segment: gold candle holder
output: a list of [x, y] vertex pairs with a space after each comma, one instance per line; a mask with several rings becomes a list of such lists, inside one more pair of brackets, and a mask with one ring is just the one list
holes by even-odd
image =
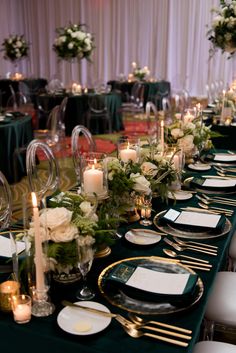
[[19, 290], [20, 286], [18, 282], [9, 280], [10, 281], [6, 281], [0, 284], [0, 310], [4, 312], [11, 312], [12, 310], [11, 302], [12, 300], [12, 296], [15, 295], [19, 294]]

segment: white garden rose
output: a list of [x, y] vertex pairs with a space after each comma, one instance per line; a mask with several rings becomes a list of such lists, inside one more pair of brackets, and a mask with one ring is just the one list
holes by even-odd
[[133, 187], [134, 190], [138, 192], [143, 193], [147, 195], [151, 193], [150, 184], [150, 182], [143, 176], [139, 174], [141, 173], [135, 173], [137, 174], [131, 173], [130, 177], [135, 183]]
[[187, 135], [183, 137], [178, 141], [180, 147], [183, 149], [184, 153], [190, 153], [194, 148], [194, 142], [193, 144], [194, 136], [192, 135]]
[[71, 222], [72, 216], [72, 211], [70, 211], [64, 207], [57, 207], [55, 208], [49, 208], [46, 210], [46, 214], [45, 216], [44, 211], [40, 216], [40, 223], [43, 227], [47, 227], [48, 229], [52, 231], [58, 227], [67, 225]]
[[184, 135], [182, 130], [179, 128], [175, 128], [171, 130], [171, 135], [175, 138], [173, 139], [177, 139], [183, 136]]
[[157, 166], [154, 164], [150, 162], [145, 162], [141, 165], [141, 169], [144, 175], [153, 176], [153, 178], [156, 174], [157, 176], [158, 171]]
[[98, 217], [96, 213], [94, 212], [94, 208], [91, 204], [91, 203], [87, 201], [83, 201], [80, 205], [80, 208], [84, 214], [85, 217], [89, 217], [92, 221], [96, 222], [98, 221]]
[[74, 46], [73, 42], [70, 42], [68, 45], [68, 49], [72, 49]]
[[60, 242], [68, 242], [78, 237], [78, 230], [76, 226], [72, 224], [66, 224], [64, 227], [64, 225], [54, 228], [54, 230], [50, 232], [49, 233], [50, 240], [51, 240], [57, 243]]

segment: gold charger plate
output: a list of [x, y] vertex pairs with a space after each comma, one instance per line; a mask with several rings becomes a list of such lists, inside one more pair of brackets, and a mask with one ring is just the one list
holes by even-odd
[[182, 238], [193, 239], [210, 239], [222, 236], [226, 234], [230, 231], [231, 227], [231, 223], [226, 217], [226, 221], [223, 229], [221, 232], [217, 233], [211, 230], [201, 231], [193, 231], [192, 229], [188, 229], [188, 227], [187, 226], [185, 231], [185, 229], [175, 228], [174, 225], [166, 224], [164, 225], [160, 224], [160, 219], [162, 215], [167, 211], [165, 210], [155, 215], [155, 216], [153, 220], [154, 225], [161, 231], [170, 235]]
[[232, 166], [230, 167], [236, 166], [236, 161], [234, 162], [228, 162], [216, 161], [207, 159], [207, 157], [204, 153], [202, 156], [201, 154], [200, 160], [205, 163], [208, 163], [209, 165], [213, 165], [225, 167], [230, 166], [228, 167]]
[[[191, 189], [194, 189], [195, 191], [207, 194], [227, 195], [228, 195], [236, 193], [236, 187], [235, 190], [227, 190], [227, 187], [222, 189], [219, 188], [218, 191], [216, 187], [214, 188], [209, 187], [209, 188], [201, 186], [202, 185], [191, 185]], [[187, 190], [190, 188], [190, 184], [194, 177], [188, 177], [183, 181], [183, 185]], [[224, 178], [224, 177], [209, 175], [207, 175], [203, 178], [220, 179], [224, 179]], [[204, 177], [200, 177], [198, 179], [202, 178]], [[225, 178], [225, 179], [229, 179], [227, 178]]]
[[111, 288], [111, 286], [107, 285], [106, 280], [112, 270], [122, 262], [129, 263], [139, 266], [165, 273], [181, 273], [196, 274], [193, 270], [181, 264], [169, 259], [161, 260], [154, 256], [149, 257], [137, 257], [120, 260], [110, 265], [103, 270], [99, 276], [98, 281], [98, 286], [100, 291], [107, 301], [113, 305], [129, 312], [133, 312], [137, 314], [146, 315], [169, 314], [183, 311], [189, 309], [199, 301], [203, 294], [204, 289], [202, 281], [199, 276], [196, 286], [195, 292], [189, 304], [182, 302], [178, 307], [168, 302], [168, 294], [165, 301], [161, 302], [153, 302], [146, 300], [147, 301], [140, 300], [134, 297], [133, 298], [129, 296], [120, 289], [116, 288]]

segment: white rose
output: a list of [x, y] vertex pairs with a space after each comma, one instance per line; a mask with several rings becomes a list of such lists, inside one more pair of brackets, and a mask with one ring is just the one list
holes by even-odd
[[150, 182], [143, 176], [138, 173], [134, 174], [133, 172], [130, 176], [130, 177], [135, 183], [133, 187], [134, 190], [138, 192], [143, 193], [147, 195], [150, 194], [151, 191], [150, 186]]
[[12, 39], [10, 39], [12, 38], [8, 39], [8, 43], [11, 44], [12, 44]]
[[68, 45], [68, 49], [73, 49], [74, 45], [71, 41]]
[[17, 41], [16, 44], [16, 45], [18, 48], [22, 47], [22, 42], [21, 41]]
[[187, 130], [194, 130], [195, 128], [195, 124], [191, 122], [187, 121], [189, 122], [186, 122], [185, 126], [184, 124], [184, 129]]
[[86, 33], [85, 33], [81, 31], [77, 31], [76, 34], [77, 32], [77, 36], [78, 40], [83, 41], [86, 37]]
[[46, 210], [46, 214], [43, 212], [40, 216], [40, 225], [44, 227], [46, 227], [53, 231], [55, 229], [61, 226], [63, 226], [68, 225], [71, 221], [72, 216], [72, 212], [67, 209], [63, 207], [58, 207], [56, 208], [50, 208]]
[[49, 234], [51, 240], [57, 243], [60, 242], [68, 242], [78, 237], [78, 230], [76, 226], [72, 224], [68, 224], [64, 226], [62, 225], [56, 228], [54, 228], [53, 232], [52, 230]]
[[69, 29], [67, 29], [67, 33], [70, 34], [72, 33], [72, 31], [69, 27]]
[[90, 202], [86, 201], [84, 201], [80, 204], [80, 208], [84, 214], [88, 214], [92, 212], [93, 210], [93, 208]]
[[177, 140], [179, 138], [184, 136], [182, 135], [184, 135], [182, 130], [178, 128], [175, 128], [171, 130], [171, 134], [174, 138], [175, 139]]
[[19, 58], [21, 57], [21, 53], [16, 53], [16, 57]]
[[224, 21], [224, 20], [222, 16], [217, 16], [213, 19], [212, 24], [213, 29], [217, 27], [220, 23]]
[[154, 177], [158, 172], [158, 169], [156, 165], [150, 162], [145, 162], [141, 165], [141, 169], [144, 175], [149, 175]]
[[192, 152], [191, 151], [194, 147], [194, 142], [193, 144], [194, 136], [192, 135], [187, 135], [183, 137], [184, 138], [179, 139], [179, 146], [184, 149], [182, 150], [186, 153]]

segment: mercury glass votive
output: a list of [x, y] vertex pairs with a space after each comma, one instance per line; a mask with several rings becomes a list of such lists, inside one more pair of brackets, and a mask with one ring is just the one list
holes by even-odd
[[11, 312], [12, 310], [11, 301], [12, 303], [12, 296], [17, 295], [19, 292], [20, 285], [19, 284], [17, 281], [8, 280], [0, 284], [0, 310], [4, 312]]

